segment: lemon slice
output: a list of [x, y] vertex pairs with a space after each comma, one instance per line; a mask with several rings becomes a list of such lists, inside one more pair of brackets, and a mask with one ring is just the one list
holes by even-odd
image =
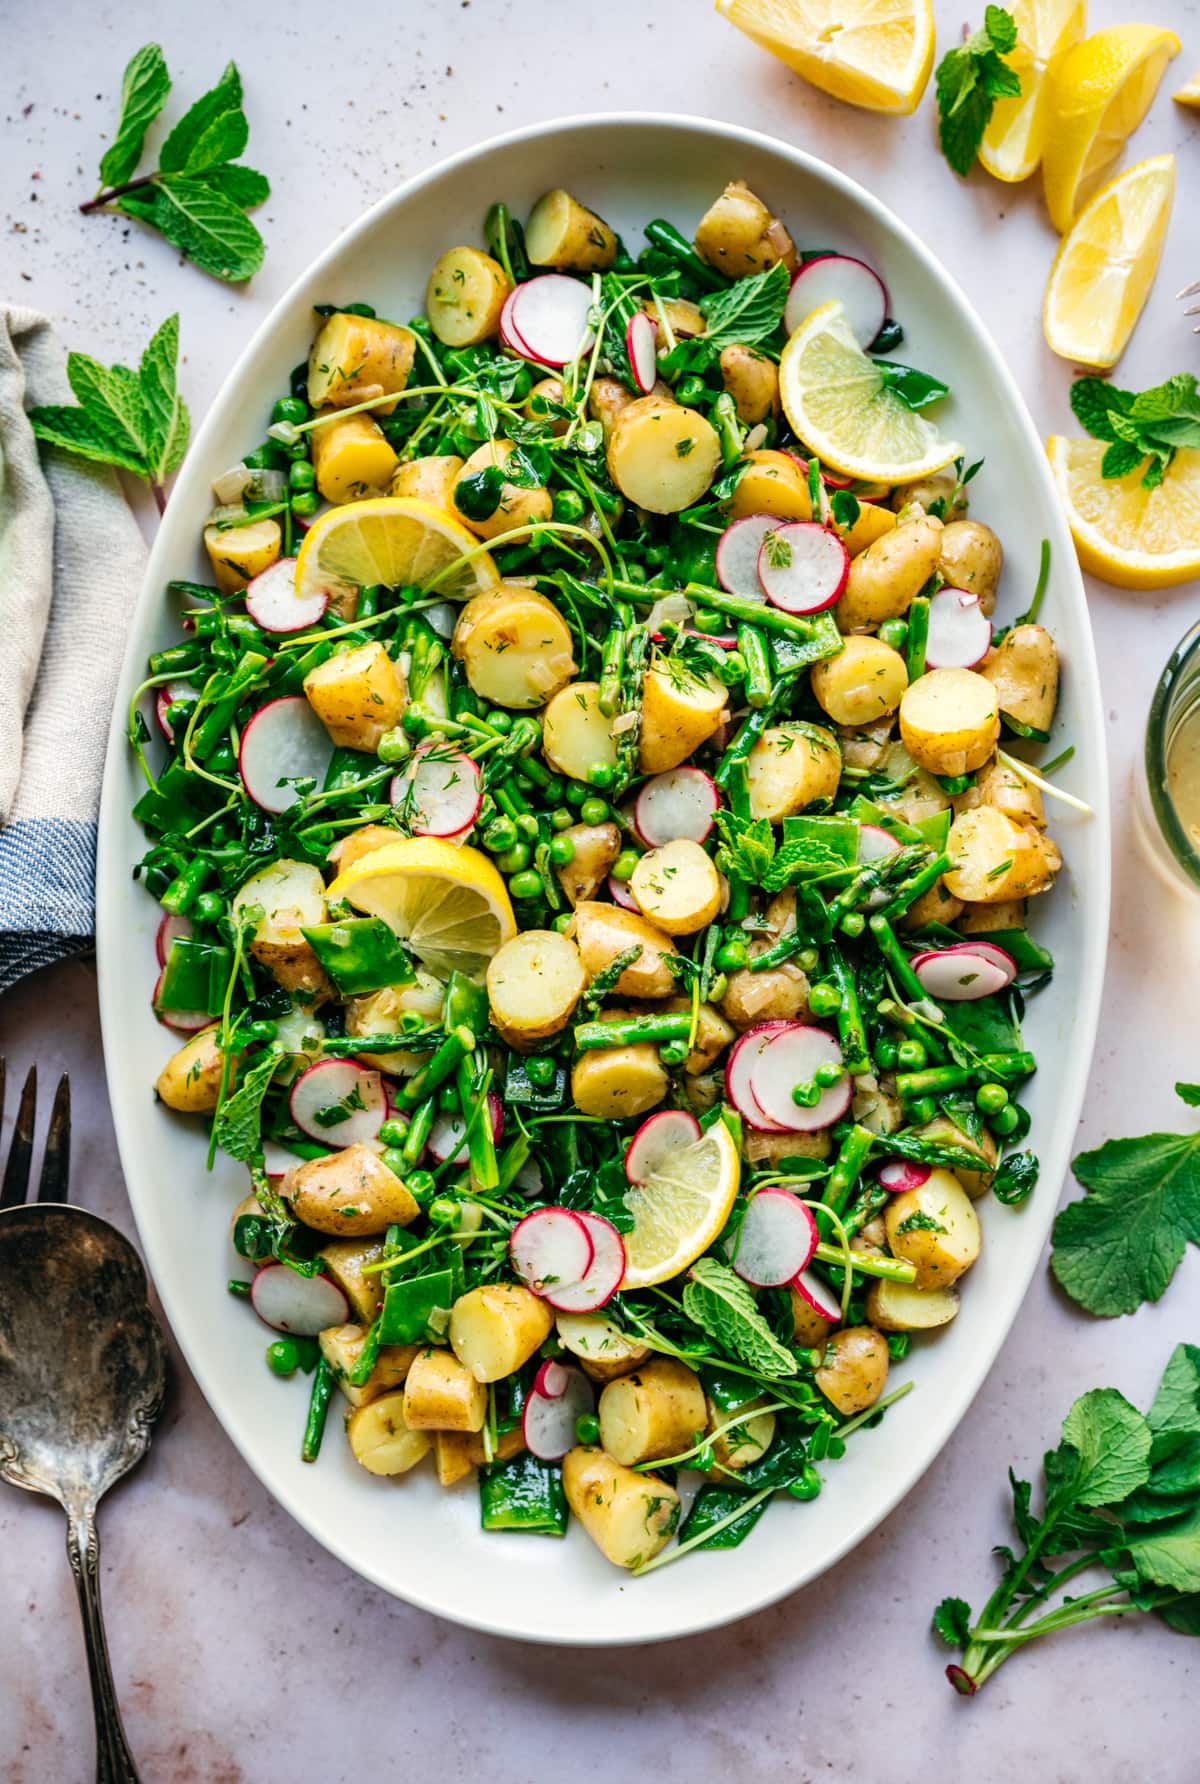
[[345, 899], [358, 910], [383, 919], [431, 972], [442, 977], [455, 970], [477, 977], [502, 944], [516, 935], [516, 925], [505, 885], [491, 861], [476, 849], [433, 838], [398, 839], [361, 857], [335, 879], [326, 896], [331, 901]]
[[494, 561], [475, 536], [451, 515], [430, 503], [413, 497], [378, 497], [340, 505], [323, 514], [306, 532], [297, 560], [294, 583], [300, 595], [326, 590], [335, 601], [369, 585], [430, 588], [447, 600], [465, 600], [500, 580]]
[[1168, 154], [1144, 161], [1118, 176], [1088, 204], [1058, 249], [1047, 284], [1043, 308], [1043, 327], [1048, 346], [1062, 357], [1091, 367], [1110, 368], [1119, 360], [1144, 305], [1161, 259], [1175, 188], [1175, 158]]
[[779, 371], [782, 403], [793, 431], [825, 464], [844, 475], [890, 485], [911, 481], [943, 467], [962, 452], [959, 444], [944, 439], [924, 414], [909, 409], [884, 383], [879, 367], [860, 348], [840, 303], [830, 302], [813, 311], [792, 335], [783, 351]]
[[716, 1240], [729, 1217], [740, 1183], [740, 1155], [726, 1124], [718, 1119], [697, 1141], [679, 1150], [661, 1171], [626, 1192], [624, 1200], [636, 1223], [623, 1237], [627, 1262], [621, 1288], [628, 1290], [658, 1284], [682, 1272]]
[[1180, 40], [1169, 30], [1141, 24], [1110, 27], [1098, 32], [1065, 52], [1049, 73], [1043, 172], [1046, 200], [1052, 221], [1064, 233], [1101, 183], [1104, 173], [1146, 114], [1168, 64], [1180, 51]]
[[1171, 95], [1176, 103], [1189, 107], [1200, 107], [1200, 69], [1198, 69], [1182, 88]]
[[1009, 183], [1027, 179], [1040, 164], [1046, 137], [1048, 103], [1046, 75], [1052, 61], [1082, 39], [1086, 28], [1086, 0], [1013, 0], [1011, 11], [1018, 30], [1017, 48], [1004, 59], [1021, 78], [1021, 96], [997, 101], [982, 140], [978, 158], [993, 177]]
[[931, 0], [716, 0], [717, 9], [724, 17], [820, 90], [862, 108], [896, 114], [910, 115], [920, 102], [932, 67], [935, 36]]
[[1144, 466], [1116, 479], [1104, 479], [1100, 471], [1106, 443], [1090, 438], [1052, 436], [1047, 443], [1050, 462], [1083, 568], [1110, 584], [1129, 589], [1158, 589], [1200, 577], [1200, 449], [1177, 450], [1159, 488], [1148, 490], [1141, 483]]

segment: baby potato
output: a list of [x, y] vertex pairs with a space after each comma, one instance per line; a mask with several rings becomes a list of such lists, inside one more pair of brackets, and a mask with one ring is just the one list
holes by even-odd
[[727, 507], [730, 520], [764, 512], [785, 520], [810, 521], [813, 515], [806, 473], [796, 458], [789, 453], [774, 449], [760, 449], [748, 454]]
[[668, 1075], [653, 1043], [642, 1042], [622, 1046], [590, 1050], [580, 1055], [572, 1069], [571, 1090], [574, 1103], [581, 1113], [609, 1120], [626, 1119], [649, 1111], [663, 1100], [669, 1087]]
[[[372, 1035], [395, 1035], [401, 1028], [406, 1014], [420, 1015], [427, 1026], [436, 1026], [442, 1016], [445, 987], [423, 968], [416, 967], [414, 981], [351, 997], [345, 1003], [347, 1034], [362, 1037], [366, 1043]], [[378, 1054], [370, 1053], [365, 1045], [356, 1057], [369, 1067], [396, 1076], [412, 1076], [428, 1062], [428, 1052], [392, 1051]], [[397, 832], [384, 833], [394, 842]]]
[[347, 833], [329, 849], [326, 859], [342, 872], [363, 856], [397, 840], [397, 831], [372, 822]]
[[490, 704], [518, 710], [539, 708], [565, 685], [576, 671], [570, 629], [553, 602], [523, 584], [502, 582], [467, 601], [458, 619], [451, 642], [454, 656], [463, 662], [470, 688]]
[[407, 383], [414, 360], [415, 337], [410, 329], [382, 320], [339, 312], [328, 317], [315, 337], [308, 361], [307, 398], [316, 411], [323, 406], [343, 408], [395, 392], [395, 400], [377, 405], [375, 414], [392, 414]]
[[561, 833], [572, 842], [574, 852], [570, 861], [556, 868], [557, 876], [570, 905], [574, 907], [580, 902], [593, 899], [604, 883], [620, 852], [621, 836], [617, 824], [608, 821], [598, 825], [574, 824]]
[[941, 523], [932, 517], [917, 515], [880, 534], [876, 541], [852, 559], [845, 589], [834, 611], [839, 629], [844, 633], [872, 630], [889, 618], [903, 617], [937, 567], [942, 533]]
[[[707, 322], [700, 307], [689, 300], [678, 298], [660, 298], [661, 305], [671, 329], [677, 337], [698, 337], [707, 331]], [[655, 323], [659, 324], [659, 304], [651, 298], [642, 303], [642, 309]]]
[[988, 934], [1010, 929], [1023, 930], [1027, 928], [1027, 907], [1024, 899], [1018, 898], [992, 904], [983, 904], [964, 902], [955, 925], [962, 934]]
[[999, 738], [999, 709], [995, 690], [982, 675], [967, 669], [956, 668], [931, 670], [907, 687], [899, 707], [901, 738], [912, 760], [933, 775], [957, 776], [981, 767], [992, 753]]
[[966, 1134], [946, 1116], [941, 1114], [917, 1130], [918, 1137], [933, 1144], [952, 1145], [977, 1155], [980, 1163], [979, 1171], [956, 1168], [954, 1174], [972, 1200], [978, 1200], [991, 1185], [999, 1154], [997, 1143], [989, 1128], [984, 1126], [977, 1140]]
[[423, 456], [401, 464], [394, 474], [388, 491], [389, 495], [412, 497], [426, 501], [439, 508], [449, 511], [452, 505], [453, 487], [465, 461], [455, 454]]
[[600, 1448], [576, 1446], [564, 1457], [562, 1475], [569, 1508], [606, 1558], [619, 1567], [632, 1568], [652, 1559], [669, 1541], [679, 1522], [681, 1503], [676, 1489], [656, 1475], [636, 1472], [614, 1461]]
[[592, 980], [619, 955], [636, 945], [641, 947], [640, 957], [623, 970], [614, 987], [616, 996], [653, 999], [669, 997], [675, 989], [675, 979], [666, 959], [677, 951], [669, 937], [639, 914], [611, 904], [586, 900], [576, 906], [567, 934], [574, 937], [587, 977]]
[[469, 1368], [448, 1349], [427, 1347], [421, 1350], [410, 1366], [404, 1389], [404, 1417], [409, 1429], [479, 1432], [486, 1416], [488, 1398], [485, 1385], [476, 1379]]
[[401, 1179], [365, 1144], [355, 1143], [337, 1152], [306, 1161], [288, 1172], [282, 1192], [299, 1222], [318, 1231], [338, 1236], [357, 1237], [385, 1232], [389, 1225], [409, 1226], [421, 1210]]
[[407, 689], [383, 643], [377, 640], [341, 650], [309, 671], [302, 684], [305, 696], [335, 745], [374, 754], [384, 733], [398, 724], [407, 706]]
[[743, 1031], [762, 1021], [777, 1019], [802, 1019], [808, 1011], [809, 982], [803, 971], [791, 961], [756, 973], [742, 967], [729, 974], [721, 1008], [724, 1014], [736, 1030]]
[[724, 388], [733, 397], [739, 421], [753, 426], [780, 411], [778, 369], [771, 360], [753, 348], [732, 342], [721, 351], [719, 365]]
[[813, 665], [810, 674], [813, 693], [822, 709], [841, 726], [868, 726], [896, 710], [908, 685], [907, 666], [899, 652], [875, 636], [851, 635], [846, 637], [840, 652]]
[[988, 655], [979, 672], [995, 686], [1001, 713], [1020, 724], [1048, 734], [1052, 725], [1057, 701], [1059, 670], [1057, 646], [1051, 634], [1041, 625], [1028, 624], [1014, 627]]
[[[752, 1418], [745, 1415], [764, 1403], [761, 1399], [739, 1409], [737, 1416], [745, 1419], [730, 1430], [712, 1437], [711, 1445], [716, 1466], [711, 1476], [718, 1484], [722, 1483], [722, 1469], [738, 1470], [761, 1458], [770, 1446], [775, 1435], [776, 1421], [774, 1412], [758, 1412]], [[707, 1427], [710, 1433], [717, 1432], [733, 1415], [721, 1409], [710, 1399], [706, 1399]]]
[[860, 504], [858, 516], [850, 526], [844, 528], [833, 521], [834, 528], [852, 560], [881, 538], [895, 530], [898, 523], [894, 512], [880, 503], [863, 500]]
[[547, 192], [537, 201], [526, 224], [525, 244], [528, 257], [534, 266], [586, 273], [605, 270], [611, 266], [617, 251], [617, 237], [606, 223], [564, 189], [556, 188]]
[[561, 1345], [578, 1359], [584, 1371], [593, 1381], [606, 1383], [636, 1368], [649, 1359], [652, 1353], [647, 1346], [623, 1331], [603, 1312], [581, 1314], [559, 1313], [556, 1320], [557, 1336]]
[[354, 1319], [369, 1326], [382, 1304], [383, 1292], [379, 1273], [365, 1274], [366, 1266], [378, 1263], [383, 1254], [383, 1243], [378, 1239], [360, 1240], [345, 1239], [328, 1242], [318, 1253], [326, 1273], [346, 1294]]
[[663, 772], [684, 762], [719, 729], [727, 710], [728, 692], [713, 676], [697, 674], [677, 659], [653, 663], [643, 678], [641, 728], [639, 738], [639, 768], [644, 775]]
[[[450, 1488], [465, 1479], [488, 1460], [481, 1434], [437, 1431], [432, 1434], [436, 1471], [439, 1485]], [[512, 1459], [525, 1449], [521, 1426], [499, 1434], [494, 1444], [494, 1458], [501, 1461]]]
[[789, 1160], [814, 1158], [822, 1160], [830, 1156], [832, 1144], [828, 1130], [794, 1134], [760, 1133], [747, 1128], [743, 1130], [742, 1155], [747, 1163], [775, 1170], [786, 1169]]
[[477, 1381], [485, 1384], [505, 1378], [521, 1368], [549, 1336], [555, 1319], [547, 1303], [521, 1284], [496, 1282], [476, 1287], [457, 1298], [452, 1309], [448, 1337], [455, 1355]]
[[966, 489], [959, 489], [956, 469], [950, 467], [910, 483], [905, 483], [893, 491], [890, 499], [892, 507], [898, 510], [918, 503], [928, 513], [932, 513], [947, 526], [965, 517], [968, 505]]
[[963, 908], [962, 902], [949, 892], [943, 880], [939, 879], [932, 887], [913, 902], [898, 921], [902, 931], [913, 931], [921, 929], [932, 923], [939, 923], [947, 926], [955, 922]]
[[563, 435], [571, 424], [567, 416], [552, 416], [550, 405], [565, 406], [565, 391], [561, 377], [547, 377], [534, 384], [524, 405], [525, 416], [532, 421], [548, 421], [551, 434], [556, 437]]
[[937, 568], [946, 585], [977, 594], [983, 614], [990, 616], [994, 610], [998, 583], [1003, 564], [1003, 550], [999, 539], [992, 529], [980, 522], [963, 519], [950, 519], [943, 531]]
[[517, 449], [512, 441], [497, 438], [479, 447], [465, 462], [452, 489], [452, 512], [481, 539], [489, 539], [511, 529], [548, 520], [552, 512], [552, 498], [544, 486], [525, 487], [508, 481], [503, 482], [497, 504], [490, 514], [475, 518], [460, 505], [460, 498], [467, 500], [464, 487], [467, 480], [494, 466], [504, 467]]
[[501, 310], [512, 286], [499, 262], [480, 250], [469, 246], [458, 246], [442, 254], [431, 271], [426, 292], [426, 311], [431, 328], [439, 341], [453, 348], [476, 345], [493, 337], [498, 332]]
[[250, 905], [259, 905], [263, 912], [250, 943], [250, 953], [266, 967], [284, 989], [302, 994], [311, 1007], [335, 997], [334, 989], [302, 929], [325, 923], [324, 881], [319, 869], [311, 863], [284, 858], [274, 861], [243, 883], [231, 902], [231, 912], [237, 917]]
[[981, 1228], [974, 1206], [955, 1175], [936, 1167], [922, 1186], [891, 1197], [884, 1217], [892, 1256], [910, 1261], [916, 1268], [914, 1284], [919, 1289], [942, 1288], [954, 1283], [978, 1258], [981, 1242]]
[[[736, 1029], [714, 1005], [702, 1002], [698, 1007], [695, 1038], [684, 1065], [685, 1073], [692, 1077], [700, 1076], [709, 1070], [724, 1050], [735, 1038]], [[679, 996], [670, 999], [664, 1007], [668, 1013], [691, 1013], [691, 998]]]
[[336, 410], [327, 408], [321, 414], [336, 417], [311, 430], [312, 458], [318, 491], [326, 500], [338, 504], [386, 492], [399, 465], [398, 456], [378, 425], [367, 412], [339, 417]]
[[751, 817], [776, 821], [798, 814], [819, 800], [831, 800], [837, 792], [841, 770], [841, 753], [834, 735], [822, 727], [797, 721], [767, 728], [750, 750], [747, 763]]
[[688, 935], [706, 927], [719, 913], [722, 889], [720, 877], [712, 861], [700, 844], [688, 839], [677, 839], [669, 843], [650, 850], [640, 857], [629, 884], [630, 891], [646, 917], [668, 935]]
[[691, 506], [706, 493], [721, 464], [720, 441], [711, 423], [701, 413], [653, 394], [636, 399], [620, 410], [607, 443], [607, 465], [614, 484], [629, 501], [655, 514], [674, 514]]
[[618, 379], [602, 376], [594, 379], [588, 398], [588, 411], [590, 418], [601, 421], [606, 446], [620, 414], [636, 400], [627, 388]]
[[1047, 890], [1061, 865], [1061, 856], [1052, 841], [1035, 827], [1019, 824], [992, 806], [981, 806], [954, 819], [946, 845], [952, 864], [943, 877], [948, 890], [955, 896], [975, 904], [1005, 903]]
[[351, 1449], [357, 1460], [371, 1473], [382, 1476], [393, 1476], [408, 1472], [430, 1452], [431, 1440], [424, 1431], [413, 1429], [406, 1419], [406, 1390], [399, 1390], [385, 1394], [355, 1408], [348, 1416], [346, 1430]]
[[700, 220], [694, 238], [695, 250], [708, 264], [734, 278], [744, 277], [764, 270], [781, 261], [790, 269], [794, 269], [797, 257], [794, 242], [785, 226], [744, 182], [739, 180], [730, 183]]
[[550, 699], [542, 714], [543, 752], [551, 767], [563, 775], [586, 782], [589, 769], [597, 764], [616, 769], [617, 749], [612, 733], [612, 720], [599, 710], [599, 684], [591, 681], [571, 682]]
[[493, 1023], [504, 1039], [513, 1047], [524, 1048], [560, 1032], [569, 1022], [589, 980], [578, 947], [570, 937], [552, 930], [527, 929], [503, 944], [487, 965], [486, 982]]
[[617, 1462], [628, 1465], [667, 1458], [692, 1445], [706, 1425], [707, 1415], [704, 1392], [697, 1374], [673, 1357], [659, 1357], [606, 1385], [599, 1399], [600, 1446]]
[[955, 801], [956, 814], [980, 804], [994, 806], [1018, 823], [1045, 827], [1045, 813], [1041, 793], [1037, 788], [1004, 763], [994, 760], [979, 772], [975, 785]]
[[844, 1327], [829, 1337], [822, 1364], [813, 1372], [816, 1384], [824, 1396], [843, 1415], [850, 1416], [866, 1410], [880, 1398], [886, 1385], [890, 1356], [885, 1337], [870, 1326]]
[[[155, 1090], [160, 1100], [169, 1108], [186, 1113], [204, 1113], [214, 1110], [218, 1103], [225, 1058], [218, 1044], [218, 1025], [214, 1024], [192, 1036], [165, 1064], [156, 1079]], [[229, 1082], [233, 1083], [234, 1069], [231, 1064]]]
[[250, 581], [278, 559], [282, 546], [282, 533], [275, 519], [267, 518], [238, 528], [209, 525], [204, 529], [203, 540], [217, 588], [224, 594], [240, 593]]
[[949, 1324], [959, 1312], [959, 1295], [956, 1287], [919, 1288], [914, 1285], [876, 1279], [867, 1292], [866, 1304], [867, 1316], [873, 1326], [884, 1332], [909, 1332], [930, 1330]]
[[366, 1328], [355, 1323], [325, 1329], [318, 1335], [321, 1352], [333, 1371], [341, 1391], [351, 1405], [357, 1407], [403, 1384], [411, 1363], [422, 1347], [416, 1344], [380, 1346], [374, 1366], [365, 1384], [355, 1386], [350, 1377], [361, 1358], [367, 1335]]

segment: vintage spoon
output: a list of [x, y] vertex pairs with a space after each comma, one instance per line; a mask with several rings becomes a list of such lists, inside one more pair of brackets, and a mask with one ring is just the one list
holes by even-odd
[[67, 1545], [82, 1614], [96, 1726], [97, 1784], [138, 1784], [138, 1774], [126, 1742], [110, 1669], [99, 1590], [99, 1541], [94, 1517], [99, 1499], [145, 1455], [164, 1394], [167, 1361], [162, 1336], [148, 1303], [145, 1271], [132, 1245], [109, 1223], [75, 1206], [40, 1203], [0, 1211], [0, 1479], [58, 1500], [67, 1515]]

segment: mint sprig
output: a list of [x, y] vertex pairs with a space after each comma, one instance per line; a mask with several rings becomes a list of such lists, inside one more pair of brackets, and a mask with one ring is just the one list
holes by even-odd
[[1128, 475], [1148, 460], [1141, 481], [1146, 489], [1159, 486], [1178, 448], [1200, 448], [1200, 396], [1195, 375], [1180, 373], [1140, 393], [1120, 389], [1099, 378], [1085, 377], [1075, 381], [1070, 394], [1072, 412], [1086, 431], [1095, 438], [1109, 443], [1101, 464], [1101, 475], [1110, 480]]
[[271, 190], [265, 176], [237, 161], [247, 146], [249, 126], [242, 105], [242, 86], [236, 65], [230, 61], [217, 84], [198, 99], [170, 131], [162, 146], [157, 170], [133, 178], [143, 153], [146, 131], [163, 109], [172, 84], [161, 48], [154, 43], [137, 50], [124, 72], [118, 130], [100, 165], [102, 188], [79, 208], [85, 213], [113, 209], [148, 224], [202, 270], [234, 284], [249, 279], [261, 264], [265, 248], [260, 234], [244, 213], [265, 201]]
[[987, 5], [984, 26], [943, 57], [934, 75], [939, 118], [939, 144], [950, 166], [965, 178], [973, 165], [997, 99], [1019, 96], [1022, 90], [1019, 76], [1002, 58], [1016, 48], [1018, 33], [1013, 16], [1001, 6]]
[[771, 1379], [797, 1374], [799, 1365], [796, 1356], [775, 1337], [745, 1283], [732, 1270], [712, 1257], [702, 1257], [692, 1265], [682, 1299], [683, 1312], [727, 1353], [764, 1377]]

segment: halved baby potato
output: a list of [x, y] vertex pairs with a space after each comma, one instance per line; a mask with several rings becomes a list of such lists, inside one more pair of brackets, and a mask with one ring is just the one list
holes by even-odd
[[323, 413], [334, 417], [311, 430], [312, 459], [318, 491], [327, 500], [337, 504], [385, 493], [398, 467], [398, 456], [381, 429], [368, 412], [338, 416], [336, 410], [327, 408]]
[[908, 685], [907, 665], [900, 653], [875, 636], [851, 635], [844, 638], [842, 651], [813, 665], [810, 674], [813, 693], [821, 707], [837, 724], [845, 726], [864, 726], [873, 724], [896, 710]]
[[956, 1317], [960, 1304], [958, 1290], [952, 1285], [944, 1287], [920, 1288], [915, 1285], [878, 1279], [872, 1283], [866, 1298], [867, 1316], [872, 1325], [885, 1332], [909, 1332], [931, 1330], [947, 1324]]
[[300, 1222], [314, 1230], [336, 1236], [356, 1237], [382, 1233], [391, 1225], [407, 1226], [417, 1218], [421, 1208], [400, 1179], [367, 1144], [355, 1143], [337, 1152], [305, 1161], [288, 1172], [282, 1191]]
[[430, 1452], [432, 1441], [425, 1431], [412, 1428], [406, 1420], [406, 1389], [401, 1389], [373, 1399], [353, 1410], [348, 1416], [346, 1430], [352, 1452], [357, 1460], [371, 1473], [382, 1476], [392, 1476], [404, 1473], [417, 1465]]
[[569, 1022], [589, 980], [578, 946], [569, 936], [552, 930], [526, 929], [502, 945], [487, 965], [486, 982], [493, 1023], [505, 1040], [515, 1047], [526, 1047], [560, 1032]]
[[1050, 732], [1056, 707], [1059, 676], [1058, 649], [1053, 637], [1042, 625], [1028, 624], [1014, 627], [988, 655], [979, 672], [995, 686], [1001, 712], [1021, 725], [1043, 732]]
[[496, 506], [486, 515], [467, 511], [474, 505], [466, 495], [466, 481], [494, 466], [503, 468], [517, 450], [513, 441], [496, 438], [479, 447], [466, 461], [452, 489], [453, 513], [480, 538], [489, 539], [515, 528], [532, 525], [551, 518], [553, 501], [545, 486], [520, 484], [506, 479], [501, 486]]
[[615, 822], [607, 821], [598, 825], [574, 824], [561, 833], [571, 842], [574, 852], [569, 861], [557, 867], [557, 876], [570, 905], [574, 907], [580, 902], [593, 899], [605, 881], [621, 850], [621, 834]]
[[885, 1337], [871, 1326], [843, 1327], [834, 1333], [827, 1342], [822, 1363], [814, 1372], [814, 1378], [819, 1389], [837, 1410], [847, 1417], [869, 1409], [880, 1398], [886, 1385], [890, 1362], [890, 1355]]
[[954, 777], [982, 767], [994, 750], [1000, 733], [999, 707], [995, 688], [980, 674], [967, 668], [933, 669], [907, 687], [899, 706], [901, 738], [913, 761], [935, 776]]
[[781, 261], [791, 270], [797, 264], [795, 245], [785, 225], [742, 180], [728, 184], [700, 220], [694, 238], [697, 253], [711, 265], [732, 278], [746, 277], [762, 271]]
[[404, 1418], [410, 1430], [443, 1430], [477, 1432], [481, 1429], [486, 1415], [488, 1399], [486, 1387], [450, 1349], [426, 1348], [413, 1360], [406, 1378], [404, 1396]]
[[426, 291], [426, 310], [431, 328], [439, 341], [452, 348], [460, 348], [485, 342], [498, 332], [501, 310], [511, 288], [508, 278], [499, 262], [480, 250], [470, 246], [457, 246], [440, 255], [431, 272]]
[[453, 487], [465, 461], [455, 454], [422, 456], [401, 464], [393, 476], [388, 493], [394, 496], [414, 497], [446, 510], [451, 510]]
[[576, 670], [570, 629], [558, 609], [545, 597], [523, 584], [503, 582], [471, 599], [462, 610], [453, 633], [452, 651], [463, 663], [471, 690], [493, 705], [522, 711], [540, 707], [569, 682]]
[[780, 450], [765, 448], [749, 453], [727, 506], [728, 517], [735, 519], [754, 514], [770, 514], [782, 520], [810, 521], [813, 515], [807, 475], [795, 457]]
[[334, 997], [334, 989], [302, 929], [325, 923], [325, 884], [319, 868], [309, 862], [283, 858], [272, 862], [244, 882], [231, 901], [231, 912], [236, 918], [251, 906], [259, 906], [263, 912], [249, 945], [250, 953], [266, 967], [285, 990], [304, 993], [311, 1005]]
[[221, 527], [211, 524], [204, 529], [203, 540], [217, 587], [223, 594], [236, 594], [243, 590], [251, 580], [277, 560], [282, 549], [282, 534], [276, 519], [266, 518], [241, 527]]
[[920, 1187], [899, 1193], [890, 1199], [885, 1217], [888, 1242], [893, 1255], [911, 1262], [916, 1268], [914, 1287], [925, 1290], [949, 1287], [978, 1259], [981, 1243], [980, 1222], [973, 1203], [954, 1174], [938, 1167]]
[[534, 266], [581, 272], [603, 271], [611, 266], [617, 251], [617, 237], [605, 222], [563, 188], [555, 188], [542, 195], [531, 212], [525, 230], [525, 245], [529, 259]]
[[421, 1347], [415, 1344], [381, 1346], [366, 1382], [358, 1386], [350, 1378], [360, 1362], [367, 1339], [366, 1327], [351, 1323], [324, 1329], [319, 1336], [320, 1351], [333, 1371], [341, 1391], [352, 1406], [360, 1406], [402, 1385], [413, 1360]]
[[698, 842], [687, 839], [677, 839], [641, 855], [629, 883], [630, 891], [646, 918], [668, 935], [688, 935], [706, 927], [719, 913], [722, 891], [721, 879], [713, 862]]
[[590, 1050], [580, 1055], [572, 1069], [571, 1084], [572, 1099], [581, 1113], [610, 1121], [628, 1119], [647, 1112], [663, 1101], [669, 1087], [669, 1077], [655, 1046], [647, 1041], [614, 1047]]
[[682, 1505], [676, 1489], [659, 1476], [635, 1471], [618, 1463], [599, 1448], [578, 1446], [569, 1451], [563, 1461], [563, 1483], [569, 1508], [606, 1558], [619, 1567], [633, 1568], [649, 1560], [666, 1545], [678, 1525]]
[[728, 709], [728, 692], [714, 676], [698, 674], [676, 657], [655, 662], [643, 677], [641, 728], [639, 736], [639, 769], [646, 774], [656, 774], [682, 764], [718, 730]]
[[637, 946], [640, 956], [623, 969], [612, 990], [616, 996], [653, 999], [669, 997], [677, 984], [667, 961], [677, 950], [668, 936], [641, 915], [607, 903], [585, 900], [577, 905], [566, 934], [574, 937], [586, 974], [591, 981], [620, 955]]
[[652, 394], [628, 403], [617, 416], [607, 446], [607, 464], [614, 483], [627, 500], [652, 513], [673, 515], [693, 505], [704, 495], [721, 465], [721, 443], [711, 423], [699, 412]]
[[602, 1392], [598, 1407], [601, 1445], [608, 1455], [627, 1466], [670, 1457], [692, 1446], [696, 1433], [704, 1430], [708, 1419], [705, 1398], [698, 1374], [674, 1358], [658, 1357], [634, 1371], [610, 1382]]
[[395, 392], [394, 400], [376, 404], [375, 414], [392, 414], [411, 374], [415, 350], [415, 337], [409, 328], [378, 319], [340, 312], [328, 316], [314, 339], [308, 362], [307, 398], [314, 410], [327, 406], [343, 408]]
[[335, 745], [374, 754], [383, 735], [399, 723], [407, 705], [407, 688], [384, 644], [377, 639], [336, 653], [309, 671], [303, 681], [303, 692]]
[[488, 1383], [504, 1379], [519, 1370], [549, 1337], [555, 1319], [547, 1303], [521, 1284], [495, 1281], [475, 1288], [458, 1297], [452, 1310], [448, 1338], [457, 1359], [468, 1368], [477, 1382]]
[[751, 816], [776, 821], [801, 812], [818, 800], [830, 800], [836, 795], [841, 773], [841, 754], [836, 738], [822, 727], [798, 721], [767, 728], [751, 748], [747, 761]]
[[578, 1359], [585, 1373], [594, 1381], [607, 1383], [646, 1362], [652, 1354], [647, 1346], [623, 1330], [603, 1312], [576, 1314], [559, 1312], [556, 1322], [558, 1340], [562, 1346]]
[[1002, 904], [1047, 890], [1062, 863], [1058, 848], [1047, 834], [1030, 824], [1020, 824], [993, 806], [981, 806], [955, 817], [945, 846], [952, 862], [943, 879], [950, 894], [972, 904]]
[[599, 708], [599, 686], [595, 681], [570, 682], [549, 700], [542, 715], [543, 751], [552, 768], [569, 777], [587, 782], [589, 769], [596, 764], [615, 770], [617, 763], [617, 745], [612, 733], [612, 721]]

